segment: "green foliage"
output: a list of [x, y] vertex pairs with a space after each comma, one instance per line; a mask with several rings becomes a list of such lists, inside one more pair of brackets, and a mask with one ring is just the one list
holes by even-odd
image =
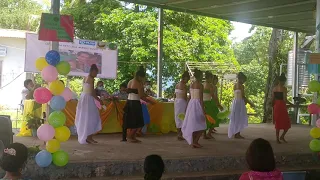
[[42, 9], [41, 5], [36, 2], [37, 1], [29, 0], [1, 0], [0, 3], [0, 28], [9, 29], [27, 30], [34, 31], [36, 30], [39, 24], [39, 22], [40, 16], [43, 10]]

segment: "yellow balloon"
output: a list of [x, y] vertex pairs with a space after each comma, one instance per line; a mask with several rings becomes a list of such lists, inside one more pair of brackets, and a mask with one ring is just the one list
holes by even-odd
[[45, 58], [43, 57], [41, 57], [37, 59], [35, 63], [36, 69], [39, 69], [37, 70], [42, 71], [46, 66], [47, 68], [48, 64]]
[[318, 138], [320, 138], [320, 128], [316, 127], [315, 127], [311, 129], [310, 132], [310, 136], [317, 139]]
[[54, 153], [60, 149], [60, 142], [58, 140], [54, 139], [50, 140], [46, 143], [46, 150], [51, 153]]
[[65, 87], [63, 83], [59, 80], [58, 80], [51, 82], [49, 85], [49, 89], [53, 95], [58, 96], [56, 95], [61, 95], [63, 92]]
[[61, 142], [63, 142], [67, 141], [70, 137], [71, 133], [68, 127], [64, 126], [60, 126], [62, 127], [55, 128], [55, 139], [56, 139]]

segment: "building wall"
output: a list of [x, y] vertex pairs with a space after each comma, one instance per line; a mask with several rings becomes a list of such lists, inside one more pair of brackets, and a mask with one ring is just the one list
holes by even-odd
[[2, 61], [2, 69], [1, 84], [2, 86], [0, 90], [0, 105], [8, 106], [8, 107], [13, 109], [17, 108], [20, 103], [22, 97], [21, 92], [23, 88], [23, 83], [26, 78], [26, 73], [24, 73], [25, 51], [25, 39], [17, 38], [6, 38], [0, 37], [0, 46], [3, 46], [7, 48], [7, 55], [4, 57], [0, 57], [0, 61]]

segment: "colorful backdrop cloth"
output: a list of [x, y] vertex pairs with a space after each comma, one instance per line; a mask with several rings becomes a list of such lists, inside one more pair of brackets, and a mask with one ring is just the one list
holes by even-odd
[[[163, 133], [176, 132], [174, 117], [174, 103], [164, 103], [160, 102], [153, 105], [148, 105], [148, 109], [150, 116], [150, 123], [148, 126], [148, 133]], [[125, 101], [114, 101], [110, 102], [104, 102], [108, 109], [105, 110], [101, 109], [100, 114], [103, 130], [99, 133], [117, 133], [122, 132], [122, 126], [123, 108], [125, 104]], [[74, 126], [75, 117], [76, 113], [77, 102], [76, 100], [72, 100], [67, 103], [66, 107], [63, 112], [64, 112], [67, 118], [66, 122], [66, 126], [71, 127], [69, 126]], [[26, 101], [24, 105], [31, 108], [25, 108], [24, 115], [26, 115], [32, 111], [34, 105], [34, 101]], [[46, 106], [36, 112], [41, 116], [42, 109], [45, 110]]]

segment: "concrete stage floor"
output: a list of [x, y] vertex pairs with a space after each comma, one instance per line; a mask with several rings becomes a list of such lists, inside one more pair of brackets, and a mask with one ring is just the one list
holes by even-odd
[[[143, 142], [140, 144], [135, 144], [120, 142], [121, 134], [106, 134], [98, 135], [94, 138], [100, 143], [95, 145], [80, 145], [77, 141], [76, 137], [72, 137], [68, 142], [62, 143], [61, 148], [69, 153], [70, 157], [70, 163], [85, 162], [102, 162], [112, 160], [126, 161], [129, 160], [143, 160], [146, 155], [153, 154], [159, 154], [165, 159], [178, 159], [203, 157], [210, 156], [220, 157], [225, 156], [240, 156], [244, 155], [251, 141], [257, 138], [263, 138], [271, 142], [274, 152], [279, 155], [284, 154], [298, 154], [311, 153], [308, 146], [311, 139], [309, 135], [309, 131], [312, 127], [301, 125], [293, 125], [289, 131], [286, 138], [289, 143], [283, 144], [277, 144], [275, 140], [275, 132], [273, 124], [252, 124], [241, 133], [246, 139], [241, 140], [235, 139], [229, 139], [227, 136], [227, 125], [223, 125], [217, 129], [218, 133], [213, 136], [217, 139], [215, 140], [205, 140], [201, 139], [200, 142], [204, 147], [200, 149], [191, 149], [185, 141], [177, 141], [175, 132], [173, 133], [162, 135], [150, 135], [140, 138]], [[14, 137], [14, 141], [22, 143], [28, 146], [40, 145], [44, 148], [43, 142], [40, 141], [32, 137]]]

